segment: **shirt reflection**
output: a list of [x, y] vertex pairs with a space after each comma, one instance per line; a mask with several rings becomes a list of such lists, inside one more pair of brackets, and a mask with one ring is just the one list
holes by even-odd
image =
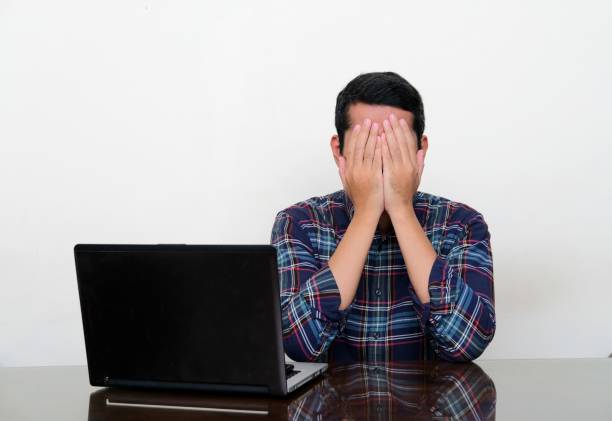
[[294, 402], [289, 408], [289, 419], [383, 420], [404, 419], [408, 417], [441, 418], [468, 420], [495, 420], [496, 391], [494, 384], [490, 377], [475, 363], [460, 363], [440, 362], [430, 363], [420, 362], [416, 363], [381, 365], [355, 364], [332, 368], [328, 376], [320, 383], [313, 387], [314, 391], [299, 402]]

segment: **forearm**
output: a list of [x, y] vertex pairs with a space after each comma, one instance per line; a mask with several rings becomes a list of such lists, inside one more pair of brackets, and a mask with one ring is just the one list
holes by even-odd
[[421, 226], [416, 216], [412, 207], [411, 208], [395, 212], [389, 214], [391, 218], [398, 242], [407, 268], [408, 274], [414, 289], [422, 304], [430, 302], [429, 288], [429, 278], [433, 264], [436, 259], [437, 255]]
[[446, 255], [435, 256], [426, 280], [429, 304], [419, 294], [419, 284], [414, 281], [410, 292], [415, 303], [415, 307], [424, 330], [429, 331], [435, 343], [434, 351], [439, 358], [454, 361], [472, 360], [478, 357], [492, 340], [495, 330], [495, 318], [492, 256], [487, 226], [481, 215], [477, 214], [461, 222], [456, 222], [465, 226]]
[[329, 261], [328, 264], [336, 280], [341, 297], [341, 303], [338, 309], [343, 310], [353, 301], [359, 283], [367, 255], [370, 248], [379, 218], [375, 213], [362, 212], [364, 213], [355, 212], [355, 213], [343, 237]]
[[273, 224], [270, 243], [277, 249], [277, 263], [280, 287], [282, 331], [285, 350], [290, 357], [298, 361], [312, 361], [317, 359], [327, 348], [337, 333], [342, 315], [338, 308], [340, 303], [340, 293], [330, 267], [318, 261], [314, 247], [310, 241], [308, 232], [294, 220], [303, 216], [293, 217], [289, 212], [281, 211], [277, 215]]

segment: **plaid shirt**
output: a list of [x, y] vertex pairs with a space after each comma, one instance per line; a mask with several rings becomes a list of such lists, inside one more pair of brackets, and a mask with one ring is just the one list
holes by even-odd
[[418, 191], [412, 199], [415, 213], [438, 256], [433, 264], [429, 278], [430, 302], [422, 305], [412, 285], [394, 232], [383, 236], [377, 226], [354, 299], [346, 309], [339, 310], [340, 296], [336, 281], [328, 263], [354, 215], [354, 205], [342, 189], [323, 196], [316, 196], [297, 203], [277, 213], [272, 229], [271, 244], [276, 247], [280, 289], [283, 338], [286, 355], [297, 361], [322, 361], [342, 363], [361, 361], [380, 362], [426, 359], [440, 359], [452, 361], [465, 361], [477, 358], [491, 341], [495, 331], [495, 320], [492, 259], [489, 230], [482, 215], [468, 206], [445, 198]]

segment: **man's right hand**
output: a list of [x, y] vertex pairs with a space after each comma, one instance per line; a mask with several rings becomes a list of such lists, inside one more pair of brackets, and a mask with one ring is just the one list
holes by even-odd
[[378, 135], [378, 123], [371, 124], [371, 120], [365, 119], [362, 125], [355, 126], [345, 137], [344, 154], [339, 159], [340, 176], [346, 193], [353, 203], [355, 212], [342, 238], [328, 263], [332, 273], [337, 283], [340, 294], [340, 302], [339, 309], [344, 310], [353, 302], [370, 246], [380, 217], [384, 209], [383, 179], [382, 166], [382, 145]]
[[384, 206], [381, 139], [378, 133], [379, 128], [377, 123], [372, 123], [370, 119], [366, 118], [361, 125], [357, 124], [353, 129], [347, 132], [344, 144], [344, 153], [339, 159], [339, 171], [344, 189], [353, 203], [356, 213], [368, 213], [377, 218], [384, 212]]

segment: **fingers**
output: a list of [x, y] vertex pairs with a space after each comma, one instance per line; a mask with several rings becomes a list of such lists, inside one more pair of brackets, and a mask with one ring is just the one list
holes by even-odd
[[400, 161], [404, 160], [404, 154], [407, 153], [402, 150], [401, 145], [400, 139], [397, 139], [389, 122], [386, 118], [383, 123], [385, 138], [394, 161]]
[[354, 154], [352, 157], [354, 163], [359, 165], [363, 163], [365, 146], [369, 135], [371, 124], [371, 119], [365, 119], [363, 126], [360, 130], [357, 136], [353, 139], [353, 143], [355, 143], [354, 150]]
[[373, 161], [373, 165], [374, 169], [378, 172], [378, 171], [382, 170], [382, 164], [383, 166], [382, 157], [382, 141], [381, 137], [377, 135], [375, 141], [376, 145], [374, 155]]
[[381, 138], [381, 147], [383, 164], [384, 168], [390, 168], [391, 165], [393, 161], [392, 157], [386, 137], [385, 133], [383, 133], [380, 138]]
[[415, 158], [413, 161], [417, 165], [416, 157], [417, 151], [417, 143], [416, 134], [409, 126], [405, 119], [399, 119], [399, 126], [404, 135], [407, 142], [408, 149], [410, 153], [409, 156]]
[[344, 148], [345, 152], [344, 155], [347, 161], [352, 162], [352, 158], [354, 154], [355, 146], [355, 141], [360, 131], [362, 125], [358, 124], [353, 127], [353, 129], [348, 132], [348, 136], [345, 137], [344, 144]]
[[378, 127], [378, 123], [373, 123], [370, 130], [366, 145], [364, 150], [363, 163], [367, 165], [372, 165], [373, 163], [375, 152], [377, 145]]
[[378, 138], [379, 124], [368, 118], [364, 119], [362, 123], [354, 126], [345, 139], [345, 160], [344, 165], [349, 167], [353, 164], [361, 164], [374, 165], [376, 150], [380, 141], [381, 164], [386, 160], [390, 163], [395, 161], [402, 162], [409, 162], [418, 169], [420, 165], [417, 158], [418, 146], [416, 134], [404, 118], [398, 119], [396, 115], [392, 113], [382, 123], [383, 132], [379, 142]]
[[400, 123], [395, 115], [396, 114], [391, 113], [389, 117], [389, 122], [395, 137], [402, 152], [402, 156], [405, 160], [407, 158], [414, 165], [416, 165], [416, 158], [414, 154], [409, 147], [409, 143], [411, 139], [400, 125]]

